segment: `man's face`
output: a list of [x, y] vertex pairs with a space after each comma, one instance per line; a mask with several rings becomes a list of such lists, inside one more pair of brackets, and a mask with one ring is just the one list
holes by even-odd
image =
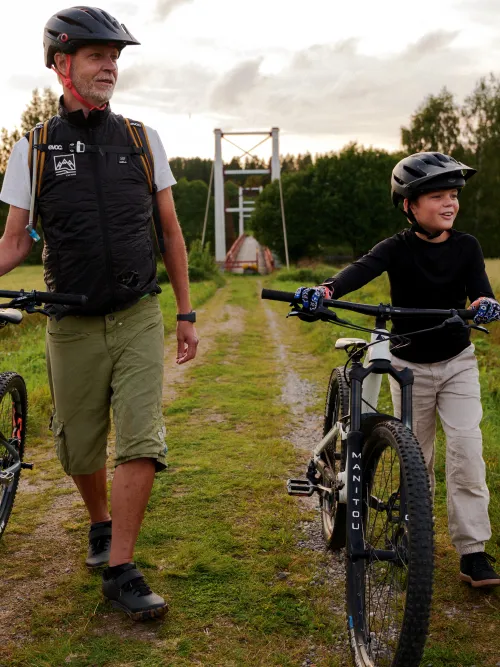
[[101, 106], [111, 99], [118, 76], [117, 61], [119, 57], [119, 50], [112, 46], [94, 44], [80, 48], [73, 56], [71, 60], [71, 78], [76, 89], [84, 99], [91, 101], [97, 106]]

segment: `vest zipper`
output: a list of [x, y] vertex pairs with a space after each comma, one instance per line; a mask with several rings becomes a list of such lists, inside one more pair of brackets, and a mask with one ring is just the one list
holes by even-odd
[[[99, 153], [91, 153], [90, 158], [94, 163], [92, 171], [94, 176], [99, 213], [99, 220], [103, 238], [106, 260], [106, 267], [111, 295], [112, 308], [115, 306], [115, 283], [112, 262], [111, 246], [105, 211], [104, 199], [101, 185], [100, 172], [100, 158], [103, 156]], [[91, 145], [95, 143], [94, 138], [93, 131], [89, 128], [88, 132]]]

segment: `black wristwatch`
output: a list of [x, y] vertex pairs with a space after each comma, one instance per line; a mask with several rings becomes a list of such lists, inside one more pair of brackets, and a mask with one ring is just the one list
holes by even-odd
[[177, 316], [177, 321], [185, 321], [192, 322], [192, 323], [196, 322], [196, 313], [193, 309], [191, 312], [187, 313], [178, 313]]

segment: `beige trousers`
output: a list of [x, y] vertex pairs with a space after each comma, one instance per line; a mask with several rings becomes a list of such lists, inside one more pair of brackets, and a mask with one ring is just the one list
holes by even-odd
[[[484, 543], [492, 537], [488, 513], [489, 495], [485, 477], [485, 465], [482, 455], [482, 437], [480, 427], [482, 415], [478, 367], [472, 344], [457, 356], [442, 362], [427, 364], [418, 364], [405, 361], [393, 356], [392, 363], [396, 369], [410, 368], [414, 374], [413, 397], [413, 430], [422, 448], [430, 479], [433, 499], [435, 487], [434, 463], [435, 457], [436, 411], [439, 415], [446, 438], [446, 470], [448, 525], [452, 542], [460, 555], [484, 550]], [[399, 418], [401, 409], [400, 386], [390, 377], [391, 390], [395, 416]]]

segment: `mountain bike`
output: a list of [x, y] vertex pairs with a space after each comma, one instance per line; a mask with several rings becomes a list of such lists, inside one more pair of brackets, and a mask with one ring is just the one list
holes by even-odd
[[[0, 377], [0, 537], [2, 536], [12, 511], [22, 469], [32, 469], [34, 464], [24, 462], [24, 456], [28, 411], [28, 401], [26, 385], [21, 375], [15, 372], [1, 372]], [[23, 318], [22, 311], [51, 315], [46, 309], [36, 307], [45, 304], [59, 304], [71, 306], [81, 306], [88, 300], [84, 296], [32, 291], [10, 291], [0, 290], [0, 298], [8, 298], [8, 302], [0, 305], [0, 329], [9, 324], [20, 324]]]
[[[314, 447], [305, 479], [290, 479], [287, 483], [288, 494], [309, 496], [318, 493], [323, 535], [327, 546], [334, 551], [346, 547], [346, 606], [347, 624], [353, 661], [357, 667], [419, 667], [428, 633], [432, 594], [434, 537], [432, 506], [429, 479], [420, 446], [412, 431], [412, 396], [413, 372], [408, 368], [398, 371], [391, 363], [390, 340], [401, 346], [409, 343], [409, 337], [423, 331], [396, 336], [387, 331], [387, 322], [394, 317], [438, 317], [441, 323], [424, 331], [458, 327], [474, 328], [488, 333], [484, 327], [465, 323], [474, 317], [475, 310], [435, 310], [399, 308], [381, 304], [377, 306], [325, 299], [314, 315], [305, 311], [292, 293], [263, 289], [262, 298], [288, 302], [293, 307], [289, 315], [308, 321], [322, 320], [372, 334], [370, 341], [358, 338], [339, 338], [334, 345], [348, 354], [348, 363], [333, 370], [329, 382], [325, 405], [323, 439]], [[376, 408], [383, 374], [390, 374], [401, 387], [401, 419], [379, 412]], [[330, 308], [343, 309], [375, 317], [375, 326], [372, 330], [341, 319]]]

